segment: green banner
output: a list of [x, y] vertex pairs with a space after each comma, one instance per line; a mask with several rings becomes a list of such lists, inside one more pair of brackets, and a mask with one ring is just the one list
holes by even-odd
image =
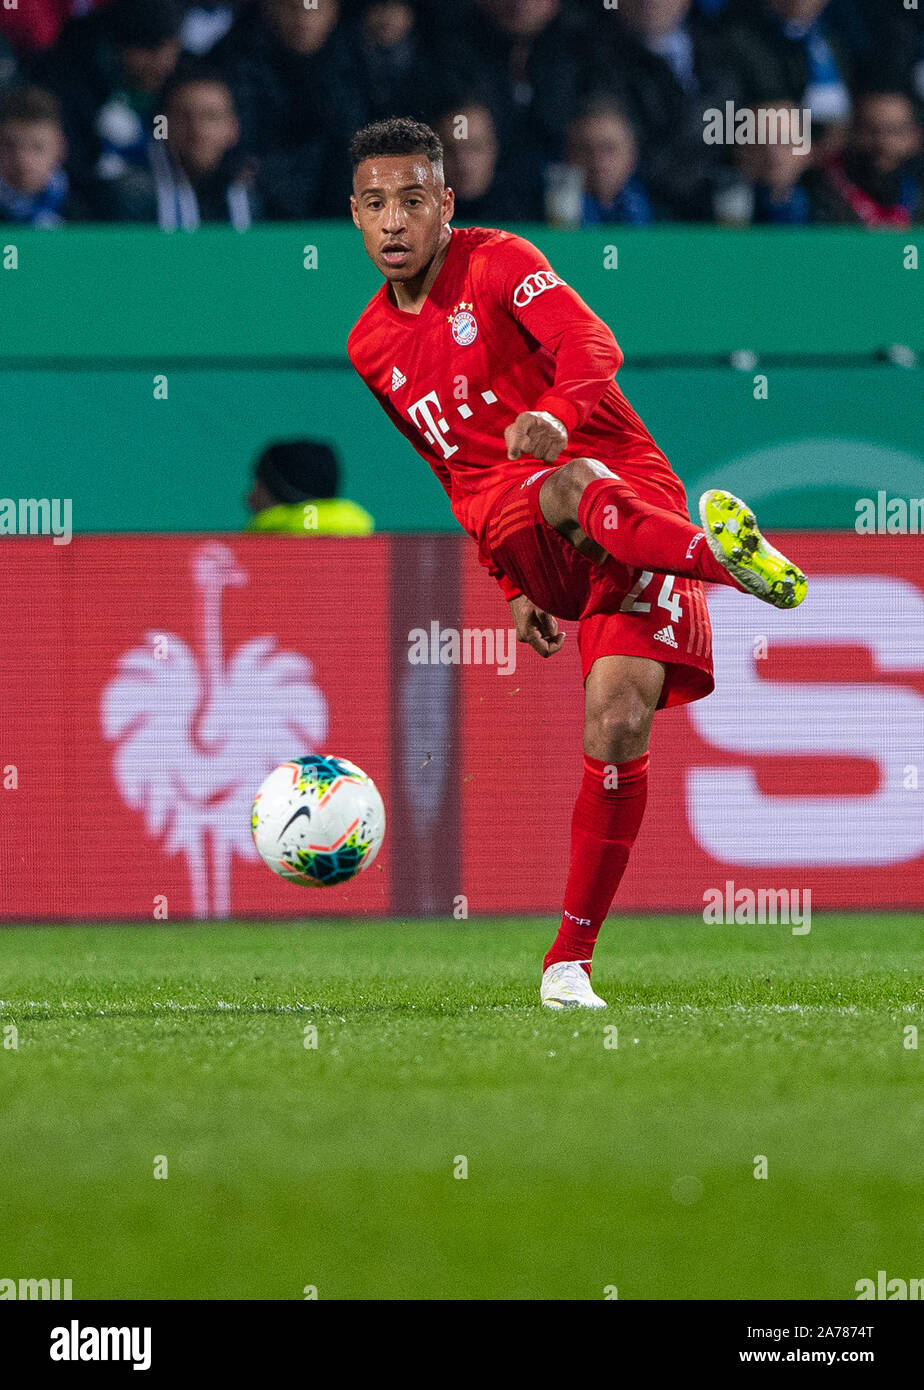
[[[428, 469], [387, 421], [345, 360], [345, 336], [378, 282], [350, 225], [317, 224], [258, 229], [243, 236], [220, 228], [173, 236], [145, 228], [31, 233], [2, 229], [0, 380], [4, 425], [0, 497], [70, 497], [75, 531], [238, 530], [247, 521], [243, 503], [255, 454], [274, 438], [305, 435], [333, 442], [344, 460], [344, 492], [372, 512], [379, 530], [453, 530], [446, 497]], [[743, 232], [680, 228], [573, 233], [527, 228], [557, 268], [610, 323], [627, 356], [620, 383], [695, 498], [705, 485], [721, 482], [755, 503], [769, 526], [853, 527], [858, 500], [886, 492], [910, 497], [924, 494], [921, 370], [875, 362], [875, 351], [893, 342], [922, 348], [921, 273], [910, 268], [911, 233], [874, 235], [849, 231]], [[716, 363], [733, 351], [756, 354], [737, 370]]]

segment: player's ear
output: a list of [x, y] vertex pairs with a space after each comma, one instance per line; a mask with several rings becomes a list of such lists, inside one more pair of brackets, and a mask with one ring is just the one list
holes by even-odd
[[454, 213], [454, 191], [448, 186], [443, 189], [441, 214], [443, 224], [447, 224], [452, 220]]
[[350, 195], [350, 200], [351, 214], [354, 225], [358, 228], [360, 228], [360, 221], [358, 215], [358, 206], [357, 201], [354, 195]]

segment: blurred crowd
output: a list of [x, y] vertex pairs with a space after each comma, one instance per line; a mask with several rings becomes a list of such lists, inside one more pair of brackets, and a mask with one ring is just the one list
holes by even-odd
[[567, 226], [688, 221], [726, 224], [842, 224], [896, 228], [924, 220], [921, 142], [924, 59], [923, 11], [903, 0], [453, 0], [26, 0], [0, 10], [0, 221], [50, 228], [76, 221], [146, 221], [169, 230], [225, 222], [242, 231], [257, 221], [347, 217], [350, 176], [347, 148], [352, 132], [369, 121], [402, 114], [428, 121], [444, 139], [446, 178], [456, 192], [457, 221], [492, 225], [537, 220]]

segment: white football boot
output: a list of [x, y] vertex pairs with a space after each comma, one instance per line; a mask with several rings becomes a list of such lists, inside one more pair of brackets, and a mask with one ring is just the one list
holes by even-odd
[[543, 1005], [553, 1009], [576, 1007], [595, 1009], [607, 1008], [607, 1004], [593, 990], [590, 978], [584, 970], [580, 962], [566, 961], [552, 964], [543, 973], [540, 990], [540, 998]]

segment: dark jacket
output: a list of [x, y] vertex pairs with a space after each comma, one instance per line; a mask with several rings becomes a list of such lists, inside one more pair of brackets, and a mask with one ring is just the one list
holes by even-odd
[[[777, 16], [759, 0], [731, 0], [722, 17], [723, 33], [745, 102], [775, 101], [785, 96], [798, 105], [804, 95], [809, 78], [809, 65], [803, 41], [787, 37]], [[848, 86], [853, 78], [854, 59], [837, 15], [829, 8], [821, 13], [823, 31], [842, 79]]]
[[591, 33], [580, 17], [566, 9], [527, 45], [517, 45], [477, 9], [456, 34], [454, 72], [449, 74], [457, 85], [462, 77], [491, 107], [504, 160], [560, 160], [564, 154], [566, 127], [589, 92], [592, 61]]
[[504, 226], [510, 222], [542, 220], [544, 212], [541, 191], [541, 181], [537, 178], [532, 184], [524, 186], [520, 181], [509, 178], [499, 173], [485, 194], [479, 198], [468, 200], [456, 197], [453, 223], [474, 226]]
[[210, 58], [226, 72], [234, 92], [243, 131], [242, 148], [258, 162], [258, 184], [267, 217], [283, 219], [347, 215], [350, 180], [348, 149], [350, 137], [364, 122], [366, 107], [349, 42], [342, 28], [336, 27], [319, 53], [304, 56], [287, 49], [262, 19], [257, 7], [252, 7], [213, 51]]
[[382, 49], [368, 42], [360, 23], [356, 22], [347, 29], [346, 34], [350, 65], [362, 96], [364, 123], [400, 115], [429, 122], [439, 106], [445, 89], [446, 71], [444, 56], [437, 37], [430, 36], [417, 25], [402, 43], [390, 49]]
[[640, 144], [640, 169], [651, 192], [673, 217], [707, 221], [711, 216], [713, 182], [722, 154], [704, 142], [703, 112], [712, 107], [723, 109], [725, 100], [740, 101], [741, 89], [720, 32], [699, 14], [692, 12], [685, 26], [691, 41], [695, 90], [684, 89], [667, 59], [653, 52], [616, 17], [608, 46], [601, 54], [600, 82], [625, 106], [636, 127]]
[[[55, 47], [36, 61], [33, 67], [33, 77], [36, 82], [51, 89], [59, 97], [69, 147], [68, 170], [81, 182], [88, 183], [92, 180], [103, 145], [96, 128], [98, 114], [112, 94], [126, 87], [119, 51], [108, 32], [106, 14], [104, 10], [67, 22]], [[138, 95], [136, 108], [143, 119], [159, 110], [157, 96]]]
[[[170, 230], [191, 225], [184, 219], [188, 214], [188, 198], [166, 196], [167, 210], [164, 217], [158, 198], [158, 183], [151, 165], [130, 170], [118, 178], [99, 184], [97, 204], [101, 220], [154, 223]], [[195, 199], [195, 216], [199, 223], [232, 223], [242, 229], [259, 219], [261, 211], [250, 170], [242, 167], [239, 156], [234, 151], [219, 168], [192, 184], [181, 175], [181, 179]], [[171, 175], [175, 180], [174, 167], [170, 164]], [[163, 168], [168, 168], [165, 158]]]
[[824, 168], [809, 170], [803, 181], [812, 209], [812, 221], [820, 223], [834, 225], [866, 226], [866, 221], [843, 190], [840, 178], [834, 178], [833, 173], [835, 168], [859, 190], [883, 207], [903, 207], [908, 214], [912, 223], [918, 224], [924, 221], [924, 187], [916, 170], [911, 165], [887, 179], [869, 179], [851, 168], [848, 158], [845, 168], [841, 161], [835, 161]]

